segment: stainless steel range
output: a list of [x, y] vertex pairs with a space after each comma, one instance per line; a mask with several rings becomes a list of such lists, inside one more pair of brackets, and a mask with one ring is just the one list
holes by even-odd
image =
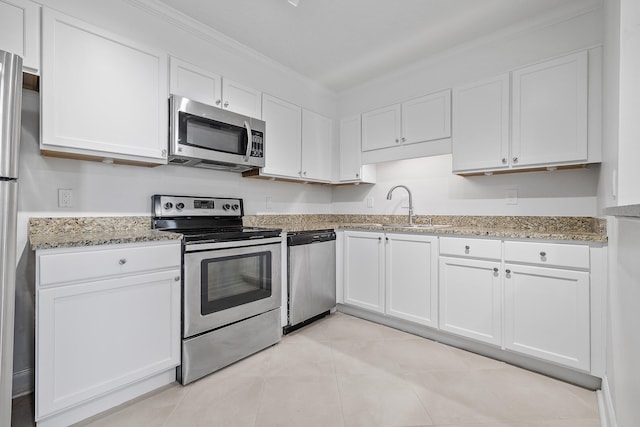
[[154, 195], [152, 199], [153, 220], [152, 228], [183, 233], [182, 365], [178, 369], [178, 380], [183, 384], [187, 384], [278, 342], [281, 336], [280, 320], [282, 243], [281, 230], [242, 226], [243, 199], [160, 195]]

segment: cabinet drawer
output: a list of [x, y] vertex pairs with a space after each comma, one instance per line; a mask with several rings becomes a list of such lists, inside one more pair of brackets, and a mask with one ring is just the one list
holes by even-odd
[[146, 271], [179, 267], [181, 262], [181, 244], [177, 241], [171, 244], [143, 246], [122, 246], [106, 248], [84, 248], [71, 251], [63, 250], [50, 250], [39, 255], [39, 282], [41, 287], [64, 282], [82, 281], [117, 275], [130, 274]]
[[507, 241], [505, 244], [505, 262], [525, 263], [587, 269], [589, 268], [589, 247], [586, 245], [575, 245], [548, 243], [528, 242], [519, 242]]
[[501, 240], [483, 239], [457, 238], [443, 237], [440, 240], [440, 254], [464, 257], [482, 258], [491, 259], [501, 259]]

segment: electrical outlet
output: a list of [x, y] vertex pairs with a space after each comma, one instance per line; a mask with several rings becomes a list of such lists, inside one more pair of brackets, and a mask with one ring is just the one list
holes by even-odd
[[367, 208], [373, 208], [374, 206], [374, 198], [372, 197], [367, 197], [366, 201], [367, 203]]
[[73, 193], [72, 189], [58, 189], [58, 207], [63, 208], [69, 208], [73, 207]]
[[518, 203], [518, 191], [514, 189], [515, 190], [507, 190], [505, 196], [505, 204], [510, 205], [517, 205]]

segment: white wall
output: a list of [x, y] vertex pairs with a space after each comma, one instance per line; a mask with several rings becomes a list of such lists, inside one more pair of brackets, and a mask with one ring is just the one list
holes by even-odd
[[[596, 193], [599, 171], [599, 167], [594, 165], [586, 169], [523, 173], [503, 175], [464, 177], [451, 174], [451, 154], [433, 157], [389, 162], [377, 165], [377, 184], [351, 187], [339, 187], [333, 190], [333, 213], [401, 214], [407, 214], [408, 209], [402, 205], [402, 200], [407, 197], [403, 189], [396, 190], [391, 201], [386, 200], [386, 194], [393, 185], [404, 184], [412, 190], [415, 215], [523, 215], [596, 216]], [[518, 194], [517, 204], [506, 204], [506, 192], [510, 190], [516, 190]], [[373, 198], [373, 208], [367, 208], [367, 198]]]
[[[377, 164], [378, 177], [376, 186], [366, 185], [336, 188], [333, 193], [334, 213], [376, 213], [397, 214], [406, 213], [407, 209], [400, 207], [399, 196], [388, 202], [384, 196], [393, 184], [406, 184], [413, 190], [416, 214], [530, 215], [598, 216], [597, 192], [600, 172], [599, 165], [592, 165], [587, 169], [471, 177], [461, 177], [452, 175], [450, 154], [436, 157]], [[486, 38], [425, 60], [412, 66], [354, 88], [340, 95], [339, 102], [340, 117], [344, 117], [415, 97], [503, 73], [512, 69], [566, 53], [599, 45], [603, 40], [603, 9], [597, 9], [576, 17], [559, 19], [554, 23], [512, 28]], [[505, 202], [506, 190], [518, 190], [518, 204], [508, 206]], [[374, 208], [366, 208], [368, 196], [374, 198]]]

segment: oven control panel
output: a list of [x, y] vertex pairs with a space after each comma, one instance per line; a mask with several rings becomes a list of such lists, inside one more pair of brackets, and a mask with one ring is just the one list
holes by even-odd
[[181, 196], [159, 195], [154, 195], [152, 199], [153, 210], [156, 217], [165, 217], [204, 216], [208, 217], [213, 216], [243, 216], [243, 204], [242, 199]]

